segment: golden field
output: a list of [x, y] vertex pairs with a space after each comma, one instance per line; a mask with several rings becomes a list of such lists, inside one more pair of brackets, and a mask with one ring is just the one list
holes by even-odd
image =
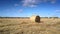
[[41, 23], [37, 23], [33, 22], [28, 19], [15, 18], [6, 18], [8, 19], [4, 18], [0, 18], [0, 34], [60, 34], [60, 19], [59, 18], [55, 19], [43, 18], [41, 18]]

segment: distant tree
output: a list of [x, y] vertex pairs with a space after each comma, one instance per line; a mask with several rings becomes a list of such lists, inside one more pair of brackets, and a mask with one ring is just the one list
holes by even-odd
[[58, 18], [60, 17], [58, 17], [48, 17], [51, 18], [55, 18], [53, 19]]
[[45, 17], [43, 18], [47, 18], [49, 17]]

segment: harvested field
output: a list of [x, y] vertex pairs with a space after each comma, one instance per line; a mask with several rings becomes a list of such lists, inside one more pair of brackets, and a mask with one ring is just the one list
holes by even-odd
[[3, 18], [5, 19], [0, 19], [0, 34], [60, 34], [60, 19], [54, 19], [56, 20], [50, 19], [45, 18], [47, 19], [42, 19], [41, 17], [41, 23], [36, 23], [32, 22], [28, 19], [21, 19], [15, 18], [17, 19], [13, 18], [15, 19], [7, 18], [9, 19]]

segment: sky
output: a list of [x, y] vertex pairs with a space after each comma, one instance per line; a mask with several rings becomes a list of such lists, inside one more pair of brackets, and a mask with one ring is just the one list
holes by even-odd
[[0, 16], [3, 17], [29, 17], [33, 15], [38, 15], [42, 17], [48, 17], [55, 16], [60, 17], [60, 0], [0, 0]]

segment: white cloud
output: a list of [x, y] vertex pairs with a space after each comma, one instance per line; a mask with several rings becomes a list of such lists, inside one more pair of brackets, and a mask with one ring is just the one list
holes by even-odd
[[60, 10], [56, 10], [56, 12], [60, 13]]
[[28, 7], [37, 7], [37, 5], [31, 5]]
[[39, 0], [23, 0], [22, 3], [23, 1], [23, 6], [34, 7], [39, 3]]
[[42, 1], [47, 2], [49, 0], [44, 0]]
[[56, 3], [56, 0], [42, 0], [45, 2], [49, 2], [53, 4]]
[[19, 6], [19, 4], [14, 4], [14, 6]]
[[17, 10], [21, 13], [23, 12], [23, 9], [21, 9]]
[[47, 2], [51, 2], [52, 4], [56, 3], [56, 0], [22, 0], [23, 5], [22, 3], [22, 5], [28, 7], [37, 7], [37, 5], [41, 4], [39, 3]]
[[54, 4], [56, 3], [56, 0], [51, 0], [51, 3]]

